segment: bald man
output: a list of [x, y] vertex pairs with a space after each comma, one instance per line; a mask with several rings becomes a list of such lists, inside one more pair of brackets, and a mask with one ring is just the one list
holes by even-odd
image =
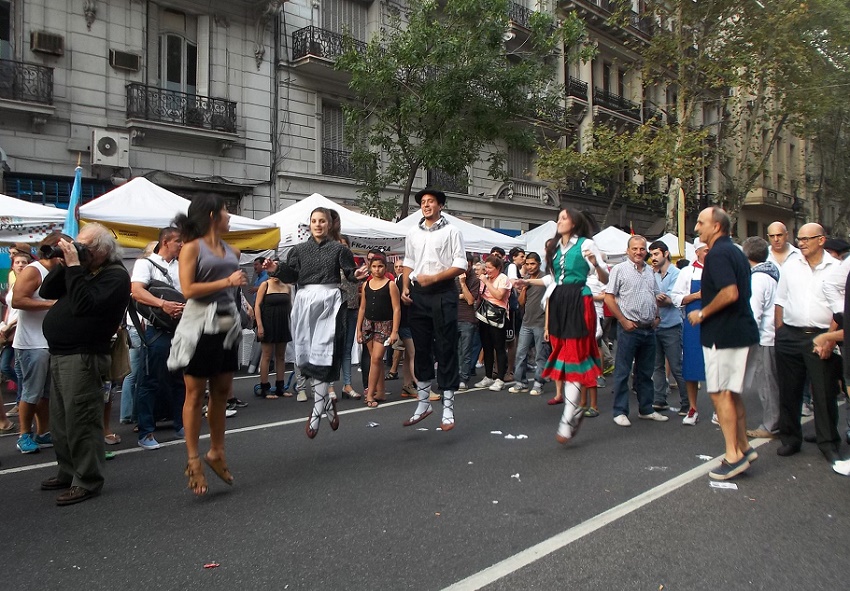
[[767, 260], [774, 263], [777, 267], [781, 268], [787, 260], [801, 256], [800, 250], [788, 242], [788, 232], [784, 223], [777, 221], [769, 225], [767, 231], [768, 240], [770, 247]]
[[801, 256], [788, 259], [782, 269], [775, 299], [775, 348], [780, 398], [779, 436], [783, 444], [776, 452], [781, 456], [790, 456], [800, 451], [802, 442], [801, 411], [804, 383], [807, 375], [811, 381], [812, 397], [816, 409], [815, 426], [817, 445], [829, 464], [842, 459], [839, 453], [840, 439], [837, 429], [838, 414], [837, 401], [842, 364], [841, 358], [833, 352], [834, 343], [817, 353], [814, 349], [813, 338], [834, 326], [833, 309], [839, 309], [839, 302], [833, 301], [824, 286], [825, 280], [838, 268], [839, 262], [824, 251], [825, 235], [820, 224], [810, 223], [800, 227], [797, 238]]

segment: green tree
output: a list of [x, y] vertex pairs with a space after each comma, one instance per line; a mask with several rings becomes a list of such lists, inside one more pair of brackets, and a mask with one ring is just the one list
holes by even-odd
[[412, 3], [409, 13], [397, 16], [371, 40], [365, 50], [358, 50], [352, 42], [335, 67], [349, 73], [353, 100], [345, 106], [346, 135], [357, 170], [362, 205], [386, 217], [395, 207], [395, 201], [389, 206], [380, 195], [387, 186], [397, 184], [403, 189], [399, 215], [407, 216], [413, 184], [419, 169], [438, 169], [451, 176], [463, 176], [467, 167], [485, 156], [492, 178], [506, 177], [504, 146], [531, 149], [535, 141], [532, 122], [556, 105], [564, 92], [552, 89], [562, 46], [577, 44], [583, 33], [583, 25], [575, 16], [566, 19], [558, 26], [548, 14], [534, 12], [529, 19], [530, 37], [509, 51], [504, 36], [509, 27], [508, 0], [426, 0]]

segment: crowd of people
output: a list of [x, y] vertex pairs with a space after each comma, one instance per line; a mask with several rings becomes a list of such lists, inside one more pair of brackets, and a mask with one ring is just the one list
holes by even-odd
[[[251, 369], [259, 368], [258, 399], [292, 398], [314, 401], [304, 429], [309, 439], [317, 436], [323, 417], [334, 431], [341, 426], [334, 383], [341, 380], [340, 395], [376, 408], [388, 397], [387, 382], [400, 378], [401, 396], [417, 399], [405, 426], [415, 425], [433, 415], [433, 403], [443, 403], [439, 427], [446, 432], [456, 427], [455, 393], [472, 388], [540, 396], [549, 381], [555, 383], [549, 405], [564, 405], [554, 437], [563, 445], [575, 438], [584, 419], [600, 416], [597, 389], [612, 377], [612, 419], [619, 427], [631, 427], [630, 400], [634, 392], [640, 421], [666, 422], [675, 411], [686, 427], [698, 425], [697, 395], [703, 382], [724, 439], [724, 458], [709, 476], [722, 481], [743, 473], [758, 457], [750, 438], [780, 438], [779, 456], [792, 456], [811, 438], [837, 473], [850, 474], [850, 462], [840, 456], [838, 401], [845, 394], [844, 371], [837, 346], [843, 339], [850, 243], [827, 237], [819, 224], [803, 224], [793, 246], [781, 221], [770, 225], [767, 240], [751, 236], [739, 247], [731, 241], [731, 218], [717, 206], [701, 211], [696, 224], [695, 260], [674, 263], [666, 243], [630, 236], [625, 261], [611, 266], [591, 239], [597, 229], [589, 217], [568, 207], [559, 212], [556, 232], [542, 253], [496, 247], [483, 257], [466, 253], [462, 233], [441, 214], [447, 198], [440, 190], [426, 189], [415, 195], [421, 218], [406, 237], [404, 255], [396, 260], [375, 249], [358, 265], [334, 209], [316, 208], [309, 219], [310, 237], [280, 259], [255, 259], [253, 283], [239, 267], [239, 254], [222, 239], [230, 224], [225, 203], [215, 196], [199, 196], [126, 272], [116, 240], [102, 225], [86, 225], [76, 240], [54, 233], [40, 244], [34, 262], [27, 244], [12, 249], [10, 283], [0, 335], [0, 369], [17, 395], [16, 426], [0, 404], [0, 435], [18, 433], [17, 449], [24, 454], [55, 446], [59, 467], [57, 475], [41, 483], [44, 490], [64, 490], [56, 504], [74, 504], [99, 494], [107, 445], [121, 442], [108, 426], [112, 399], [122, 381], [120, 422], [135, 423], [140, 448], [156, 450], [156, 420], [169, 417], [177, 438], [186, 439], [188, 487], [198, 496], [208, 491], [204, 463], [226, 484], [234, 483], [225, 455], [225, 419], [246, 404], [232, 394], [242, 328], [253, 327], [258, 345]], [[758, 426], [748, 430], [744, 397], [751, 393], [761, 402]], [[210, 449], [201, 457], [199, 434], [203, 415], [210, 422]], [[815, 436], [803, 438], [800, 417], [814, 412]], [[356, 392], [351, 373], [359, 349], [363, 392]], [[295, 386], [285, 380], [287, 347], [293, 351]], [[126, 370], [115, 369], [121, 348], [130, 350]], [[674, 390], [678, 392], [678, 407], [667, 404]]]

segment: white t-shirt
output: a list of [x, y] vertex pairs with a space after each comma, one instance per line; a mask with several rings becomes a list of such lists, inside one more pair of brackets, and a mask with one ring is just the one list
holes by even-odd
[[148, 286], [152, 280], [157, 280], [169, 283], [164, 274], [147, 260], [149, 259], [161, 267], [168, 271], [168, 276], [172, 279], [174, 288], [182, 293], [179, 276], [179, 267], [177, 258], [173, 259], [169, 264], [159, 255], [155, 253], [146, 258], [140, 258], [135, 262], [131, 278], [131, 282], [136, 283], [141, 283]]

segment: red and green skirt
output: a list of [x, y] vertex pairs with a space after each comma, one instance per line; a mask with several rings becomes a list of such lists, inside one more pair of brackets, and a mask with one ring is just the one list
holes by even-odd
[[[587, 328], [586, 335], [578, 338], [561, 338], [552, 335], [550, 330], [549, 340], [552, 351], [546, 363], [542, 376], [553, 380], [575, 382], [587, 387], [596, 387], [596, 378], [602, 375], [600, 355], [596, 339], [596, 327], [598, 320], [591, 295], [581, 296], [581, 302], [584, 309], [583, 317]], [[550, 319], [566, 312], [558, 309], [560, 303], [556, 297], [555, 301], [550, 300]]]

